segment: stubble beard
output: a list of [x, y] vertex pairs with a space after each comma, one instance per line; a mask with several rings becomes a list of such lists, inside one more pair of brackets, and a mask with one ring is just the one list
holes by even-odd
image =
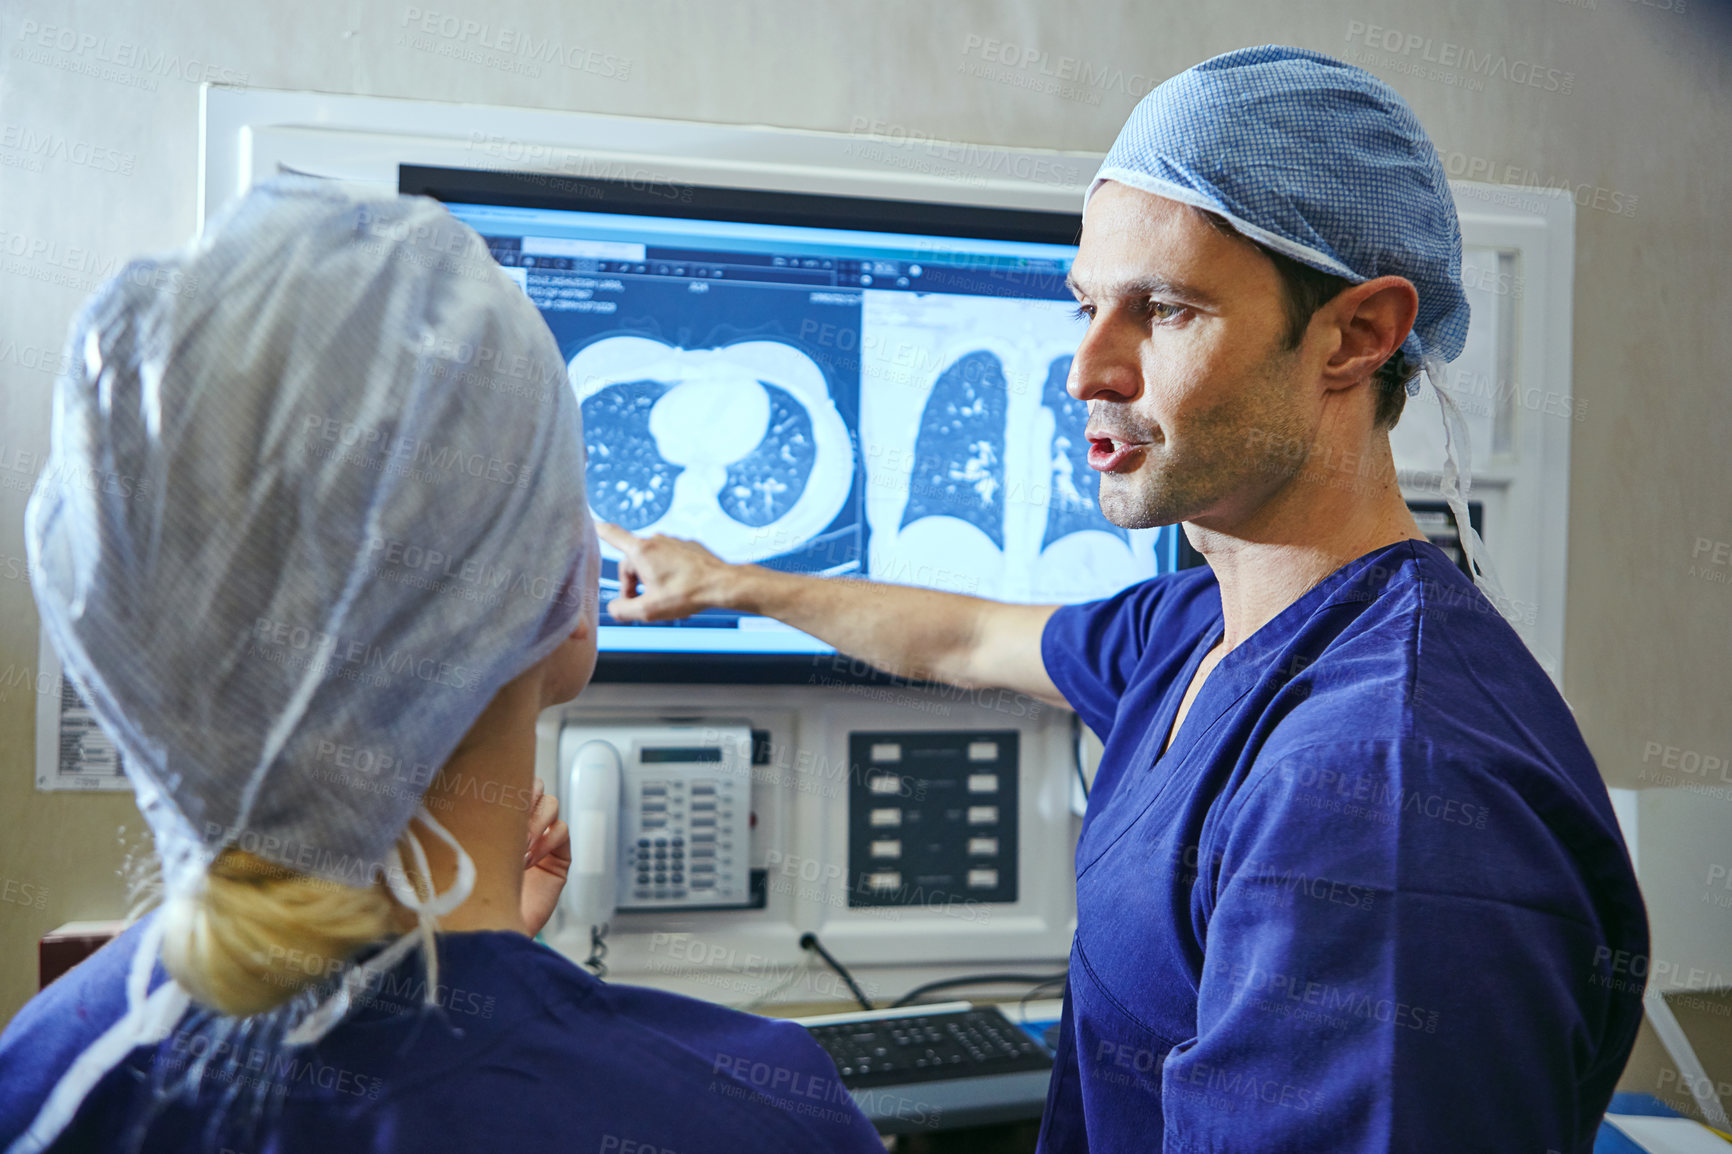
[[1108, 520], [1125, 529], [1150, 528], [1194, 520], [1234, 497], [1275, 491], [1301, 469], [1308, 454], [1303, 449], [1316, 435], [1298, 415], [1291, 376], [1296, 352], [1281, 348], [1260, 361], [1243, 386], [1224, 391], [1228, 397], [1209, 407], [1192, 409], [1171, 437], [1157, 430], [1133, 472], [1102, 474], [1099, 492], [1100, 508]]

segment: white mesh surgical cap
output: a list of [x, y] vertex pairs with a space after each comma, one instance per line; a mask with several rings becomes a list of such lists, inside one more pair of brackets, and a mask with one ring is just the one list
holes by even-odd
[[1441, 365], [1461, 354], [1469, 328], [1469, 308], [1461, 283], [1461, 235], [1453, 198], [1435, 148], [1407, 103], [1388, 85], [1365, 71], [1316, 52], [1279, 45], [1237, 50], [1200, 63], [1159, 85], [1140, 102], [1119, 134], [1084, 198], [1109, 180], [1217, 214], [1254, 241], [1310, 267], [1359, 283], [1386, 275], [1404, 276], [1418, 291], [1418, 316], [1402, 350], [1428, 377], [1443, 409], [1446, 453], [1441, 488], [1456, 517], [1465, 553], [1480, 573], [1482, 588], [1502, 607], [1503, 599], [1477, 534], [1470, 524], [1464, 497], [1471, 474], [1465, 423], [1441, 383]]
[[310, 179], [283, 179], [252, 190], [181, 253], [132, 264], [88, 301], [70, 330], [66, 373], [56, 382], [50, 456], [25, 513], [32, 583], [42, 620], [69, 678], [115, 742], [156, 840], [168, 891], [187, 890], [229, 844], [306, 874], [358, 886], [378, 881], [428, 785], [496, 691], [560, 644], [594, 606], [597, 551], [585, 497], [581, 419], [556, 342], [532, 304], [494, 263], [481, 239], [432, 200], [375, 194]]

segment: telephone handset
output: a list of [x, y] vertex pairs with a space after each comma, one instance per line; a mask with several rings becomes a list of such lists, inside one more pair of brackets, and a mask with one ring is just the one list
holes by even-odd
[[691, 725], [572, 721], [563, 727], [559, 741], [561, 807], [572, 830], [572, 869], [562, 901], [567, 915], [590, 934], [594, 951], [591, 968], [600, 968], [601, 940], [616, 911], [746, 906], [750, 904], [751, 730], [748, 722]]
[[576, 747], [566, 772], [564, 808], [571, 833], [572, 862], [563, 898], [571, 917], [597, 941], [604, 936], [617, 902], [617, 850], [622, 768], [618, 750], [606, 740], [589, 740]]

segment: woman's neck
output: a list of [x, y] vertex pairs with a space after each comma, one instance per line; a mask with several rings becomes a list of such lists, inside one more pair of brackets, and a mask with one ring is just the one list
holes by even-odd
[[[540, 709], [540, 684], [533, 681], [508, 684], [492, 701], [429, 786], [423, 799], [428, 810], [475, 862], [475, 886], [461, 905], [440, 920], [441, 930], [449, 932], [504, 930], [526, 933], [521, 911], [521, 893], [530, 809], [533, 797], [536, 734], [535, 725]], [[411, 825], [426, 852], [436, 892], [445, 892], [456, 878], [456, 854], [443, 841], [416, 822]]]

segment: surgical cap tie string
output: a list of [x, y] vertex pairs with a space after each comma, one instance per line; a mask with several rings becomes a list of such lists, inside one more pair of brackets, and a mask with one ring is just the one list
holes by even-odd
[[153, 991], [148, 991], [165, 927], [159, 917], [141, 935], [130, 963], [126, 986], [127, 1009], [123, 1016], [82, 1052], [66, 1070], [43, 1103], [29, 1128], [7, 1148], [7, 1154], [36, 1154], [52, 1145], [67, 1127], [90, 1092], [137, 1047], [156, 1044], [169, 1035], [191, 1003], [188, 994], [171, 977]]
[[[346, 1016], [355, 996], [374, 976], [393, 968], [421, 941], [430, 941], [439, 919], [449, 914], [471, 895], [476, 878], [475, 863], [454, 836], [437, 821], [423, 802], [405, 832], [419, 878], [426, 879], [429, 894], [423, 898], [410, 881], [397, 845], [389, 853], [386, 886], [399, 903], [417, 915], [418, 927], [403, 934], [382, 951], [346, 972], [336, 991], [284, 1036], [286, 1045], [307, 1045], [320, 1040]], [[427, 855], [412, 827], [417, 820], [455, 852], [457, 874], [451, 886], [442, 893], [434, 893]], [[436, 956], [428, 956], [427, 1002], [436, 1003]]]
[[1442, 360], [1434, 356], [1425, 356], [1422, 368], [1439, 401], [1444, 427], [1444, 463], [1441, 482], [1441, 493], [1455, 520], [1459, 540], [1479, 588], [1506, 619], [1511, 617], [1512, 604], [1505, 593], [1481, 538], [1471, 523], [1466, 497], [1471, 488], [1471, 444], [1462, 412], [1443, 384]]
[[432, 894], [429, 864], [423, 847], [411, 830], [406, 830], [418, 876], [428, 880], [429, 897], [423, 900], [410, 884], [407, 876], [401, 867], [401, 859], [396, 846], [392, 848], [393, 865], [398, 867], [387, 875], [387, 884], [394, 897], [408, 909], [435, 918], [446, 916], [458, 907], [472, 892], [476, 876], [475, 863], [452, 834], [439, 823], [423, 803], [413, 816], [456, 853], [457, 875], [451, 887], [442, 894]]

